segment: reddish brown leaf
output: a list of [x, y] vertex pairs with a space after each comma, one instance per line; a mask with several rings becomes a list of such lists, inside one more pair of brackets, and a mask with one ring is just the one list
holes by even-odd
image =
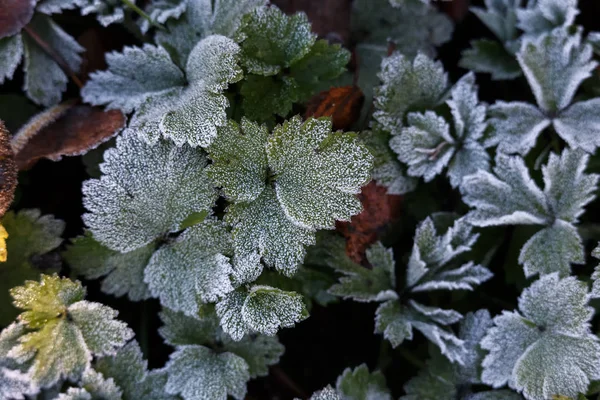
[[118, 110], [103, 111], [102, 109], [85, 105], [73, 105], [73, 103], [63, 103], [44, 112], [35, 117], [13, 137], [12, 145], [17, 165], [20, 170], [31, 168], [39, 159], [46, 158], [56, 161], [61, 159], [63, 155], [72, 156], [84, 154], [115, 135], [125, 126], [125, 116]]
[[5, 37], [12, 36], [20, 32], [23, 27], [29, 23], [33, 15], [36, 2], [36, 0], [0, 0], [0, 39]]
[[378, 185], [373, 181], [363, 187], [359, 197], [363, 206], [363, 211], [359, 214], [353, 217], [350, 222], [343, 222], [337, 221], [336, 226], [337, 230], [346, 238], [346, 251], [349, 257], [354, 261], [360, 264], [365, 264], [365, 252], [367, 248], [378, 240], [380, 235], [384, 232], [388, 225], [399, 217], [402, 196], [396, 195], [389, 195], [386, 188]]
[[0, 217], [3, 216], [10, 206], [13, 200], [15, 191], [17, 184], [17, 168], [15, 162], [13, 153], [10, 142], [10, 135], [8, 131], [5, 127], [4, 122], [0, 119]]
[[457, 22], [462, 21], [469, 12], [470, 0], [453, 0], [447, 1], [438, 2], [442, 11], [446, 13], [453, 21]]
[[332, 118], [333, 130], [340, 130], [348, 130], [359, 117], [361, 108], [365, 97], [357, 86], [346, 86], [344, 87], [336, 87], [320, 93], [312, 98], [307, 105], [307, 109], [305, 114], [305, 118], [314, 117], [330, 116]]

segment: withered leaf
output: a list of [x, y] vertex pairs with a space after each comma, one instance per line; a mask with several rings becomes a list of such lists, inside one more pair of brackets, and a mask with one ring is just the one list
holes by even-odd
[[4, 122], [0, 119], [0, 217], [3, 216], [10, 206], [13, 200], [15, 191], [17, 184], [17, 169], [10, 141], [10, 135], [8, 131], [5, 127]]
[[355, 86], [344, 86], [331, 88], [316, 95], [308, 102], [305, 118], [331, 116], [334, 130], [348, 130], [360, 116], [360, 112], [364, 99], [363, 94], [359, 88]]
[[63, 155], [74, 156], [83, 154], [108, 140], [119, 132], [125, 126], [125, 116], [118, 110], [103, 111], [101, 108], [84, 105], [75, 105], [71, 103], [63, 103], [37, 115], [12, 138], [12, 145], [18, 170], [30, 169], [40, 158], [47, 158], [54, 161], [60, 160]]
[[18, 33], [26, 25], [27, 25], [33, 16], [36, 0], [0, 0], [0, 39], [6, 37], [12, 36]]
[[403, 196], [397, 195], [391, 195], [387, 194], [387, 188], [378, 185], [372, 180], [368, 185], [364, 186], [359, 197], [363, 206], [363, 211], [359, 214], [353, 217], [350, 222], [345, 222], [337, 221], [336, 228], [346, 239], [346, 252], [351, 259], [357, 263], [361, 264], [365, 264], [365, 250], [378, 240], [380, 236], [390, 224], [400, 216], [400, 207]]

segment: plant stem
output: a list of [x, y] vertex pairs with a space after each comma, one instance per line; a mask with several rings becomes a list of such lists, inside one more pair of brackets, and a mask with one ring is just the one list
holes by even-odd
[[83, 84], [61, 55], [59, 54], [47, 43], [34, 31], [33, 31], [29, 25], [26, 25], [23, 29], [58, 65], [62, 68], [76, 85], [81, 89], [83, 86]]
[[130, 0], [121, 0], [124, 4], [132, 10], [143, 18], [147, 20], [151, 25], [161, 30], [167, 30], [163, 26], [154, 21], [149, 15], [136, 5]]
[[273, 367], [272, 366], [271, 371], [274, 377], [280, 381], [284, 386], [288, 388], [292, 391], [298, 396], [302, 398], [306, 398], [308, 397], [304, 391], [277, 365]]

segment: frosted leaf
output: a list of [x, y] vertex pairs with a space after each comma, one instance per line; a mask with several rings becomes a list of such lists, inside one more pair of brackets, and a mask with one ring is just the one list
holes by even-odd
[[589, 321], [593, 314], [593, 309], [587, 306], [588, 296], [586, 285], [572, 277], [560, 280], [556, 272], [542, 277], [523, 292], [519, 300], [519, 307], [524, 316], [516, 312], [506, 312], [494, 319], [495, 326], [490, 329], [480, 345], [490, 352], [483, 361], [482, 382], [498, 387], [508, 383], [510, 387], [522, 392], [527, 399], [542, 400], [557, 395], [576, 397], [578, 393], [585, 393], [590, 382], [600, 376], [600, 345], [596, 336], [590, 333]]
[[494, 128], [494, 133], [487, 141], [487, 145], [498, 145], [497, 151], [504, 153], [515, 153], [526, 154], [534, 147], [539, 134], [543, 131], [551, 124], [551, 120], [542, 112], [534, 106], [523, 102], [513, 102], [507, 103], [502, 101], [498, 101], [489, 108], [488, 112], [490, 125]]
[[[81, 389], [69, 388], [66, 394], [62, 394], [55, 400], [75, 400], [87, 398], [91, 399], [114, 400], [121, 400], [123, 394], [112, 378], [105, 378], [101, 373], [97, 372], [92, 369], [88, 369], [83, 374], [79, 385]], [[87, 395], [90, 397], [85, 397]]]
[[178, 20], [170, 19], [166, 24], [168, 31], [156, 31], [156, 41], [165, 47], [174, 50], [174, 56], [179, 66], [184, 66], [193, 47], [199, 40], [213, 34], [217, 34], [233, 38], [239, 27], [243, 16], [256, 8], [265, 4], [266, 0], [185, 0], [185, 12]]
[[243, 358], [228, 352], [219, 354], [206, 347], [197, 345], [179, 346], [171, 356], [166, 366], [168, 373], [168, 379], [166, 387], [167, 392], [171, 394], [180, 394], [184, 400], [203, 399], [226, 400], [228, 395], [238, 399], [243, 399], [246, 394], [246, 383], [250, 378], [247, 365]]
[[0, 38], [0, 84], [4, 83], [5, 79], [10, 80], [12, 79], [15, 71], [21, 61], [23, 54], [23, 44], [21, 35], [17, 34], [9, 37]]
[[[58, 395], [55, 400], [93, 400], [92, 395], [84, 389], [80, 388], [69, 388], [66, 393], [62, 393]], [[112, 398], [108, 400], [113, 400]]]
[[205, 171], [207, 161], [202, 151], [185, 146], [180, 148], [170, 142], [162, 141], [153, 146], [146, 144], [130, 132], [124, 132], [117, 140], [116, 148], [108, 149], [104, 155], [105, 161], [100, 167], [104, 175], [99, 179], [89, 180], [83, 183], [84, 205], [89, 212], [83, 215], [83, 219], [97, 241], [114, 250], [128, 252], [144, 246], [168, 233], [178, 231], [182, 222], [191, 214], [210, 210], [216, 197], [216, 193]]
[[[79, 5], [81, 8], [81, 15], [97, 14], [96, 19], [105, 27], [113, 23], [123, 22], [125, 17], [125, 8], [124, 3], [114, 1], [98, 0], [80, 0]], [[133, 4], [136, 0], [132, 0]]]
[[366, 364], [362, 364], [354, 369], [346, 368], [341, 375], [337, 378], [336, 389], [343, 399], [354, 400], [391, 400], [392, 398], [386, 384], [384, 375], [379, 371], [370, 373]]
[[414, 190], [418, 182], [415, 178], [407, 176], [405, 168], [398, 161], [395, 153], [390, 149], [389, 144], [390, 136], [387, 132], [377, 129], [378, 130], [363, 132], [361, 137], [373, 155], [374, 157], [374, 166], [371, 174], [373, 179], [380, 185], [387, 187], [387, 193], [391, 195], [399, 195], [408, 193]]
[[258, 262], [261, 257], [266, 265], [272, 266], [285, 275], [293, 275], [304, 258], [306, 252], [304, 246], [315, 244], [314, 230], [301, 227], [294, 224], [285, 214], [272, 188], [266, 187], [254, 202], [230, 205], [225, 218], [232, 226], [235, 256], [240, 258], [239, 264], [246, 266], [246, 270], [241, 276], [241, 281], [245, 281], [244, 277], [257, 277], [262, 269]]
[[[66, 89], [68, 78], [58, 64], [28, 35], [23, 35], [25, 79], [23, 89], [29, 98], [36, 103], [45, 106], [50, 106], [60, 102], [61, 94]], [[80, 54], [84, 49], [79, 44], [48, 17], [39, 14], [34, 16], [30, 23], [30, 28], [43, 38], [47, 45], [59, 54], [72, 71], [78, 72], [81, 62]]]
[[[151, 20], [164, 25], [169, 19], [179, 19], [186, 10], [187, 6], [187, 0], [152, 0], [145, 9], [145, 12], [149, 15]], [[140, 18], [139, 25], [142, 33], [149, 31], [152, 26], [146, 18]]]
[[26, 374], [17, 370], [13, 370], [0, 366], [0, 397], [4, 399], [24, 400], [26, 394], [32, 394], [36, 391], [31, 387], [30, 377]]
[[82, 2], [87, 0], [41, 0], [37, 2], [36, 11], [49, 15], [63, 12], [63, 10], [69, 10], [74, 9], [79, 6]]
[[563, 140], [572, 148], [581, 148], [587, 152], [593, 154], [600, 143], [597, 133], [600, 128], [600, 117], [598, 117], [600, 110], [600, 99], [597, 98], [589, 100], [575, 103], [564, 110], [553, 120], [553, 125], [556, 131]]
[[25, 285], [11, 289], [15, 305], [25, 310], [18, 318], [29, 327], [29, 332], [22, 335], [19, 339], [19, 343], [9, 351], [8, 356], [22, 363], [30, 359], [32, 363], [29, 371], [32, 383], [40, 387], [49, 387], [64, 378], [76, 381], [88, 367], [94, 354], [100, 356], [113, 353], [133, 337], [133, 332], [125, 324], [114, 319], [118, 313], [114, 310], [98, 303], [83, 301], [85, 291], [78, 282], [73, 282], [65, 278], [43, 275], [40, 283], [28, 280]]
[[147, 371], [147, 364], [139, 347], [138, 343], [134, 340], [129, 343], [117, 351], [115, 355], [101, 358], [96, 361], [94, 368], [105, 376], [114, 380], [123, 393], [123, 400], [135, 400], [141, 398], [145, 400], [175, 400], [177, 396], [170, 396], [165, 391], [167, 379], [166, 371], [162, 370]]
[[493, 274], [485, 267], [470, 262], [458, 268], [438, 273], [434, 275], [425, 282], [418, 285], [411, 289], [414, 292], [440, 290], [474, 290], [475, 287], [492, 278]]
[[579, 12], [577, 5], [577, 0], [539, 0], [531, 2], [527, 8], [519, 8], [515, 10], [518, 18], [518, 27], [524, 31], [528, 36], [538, 36], [546, 32], [550, 32], [557, 27], [567, 27], [573, 24], [576, 16]]
[[[593, 273], [592, 272], [591, 278], [593, 282], [592, 288], [590, 296], [593, 298], [597, 298], [600, 297], [600, 280], [599, 282], [600, 274], [600, 266], [596, 266]], [[597, 258], [595, 259], [600, 259], [600, 241], [592, 253], [592, 257]], [[0, 350], [0, 356], [2, 354]]]
[[[590, 76], [597, 63], [591, 60], [592, 56], [592, 47], [588, 44], [582, 44], [580, 30], [571, 36], [567, 29], [555, 29], [550, 33], [530, 41], [524, 41], [520, 50], [517, 54], [517, 58], [541, 109], [549, 113], [554, 113], [566, 108], [571, 102], [580, 83]], [[557, 0], [551, 3], [559, 4]], [[543, 0], [544, 4], [550, 0]]]
[[239, 342], [228, 340], [225, 346], [227, 350], [243, 358], [247, 363], [251, 379], [252, 378], [268, 375], [268, 367], [277, 364], [285, 349], [283, 345], [279, 343], [277, 337], [274, 337], [254, 334], [248, 336]]
[[[42, 270], [36, 266], [36, 260], [42, 260], [46, 257], [52, 261], [52, 252], [62, 244], [61, 236], [65, 228], [65, 222], [55, 219], [53, 215], [42, 215], [39, 209], [24, 209], [16, 213], [12, 211], [7, 212], [0, 221], [10, 236], [6, 240], [6, 246], [8, 253], [7, 261], [0, 265], [0, 279], [1, 285], [0, 300], [4, 305], [0, 314], [0, 325], [8, 325], [20, 312], [12, 306], [9, 292], [10, 288], [21, 285], [27, 280], [38, 279]], [[57, 266], [50, 260], [45, 266], [49, 269], [44, 272], [49, 273], [57, 271]]]
[[358, 141], [355, 135], [338, 132], [331, 133], [331, 120], [327, 118], [309, 119], [303, 123], [299, 117], [295, 117], [275, 127], [267, 145], [267, 154], [269, 165], [275, 177], [275, 190], [279, 201], [287, 217], [297, 225], [310, 229], [333, 229], [335, 220], [349, 221], [350, 217], [361, 211], [362, 207], [356, 196], [360, 191], [361, 186], [369, 180], [372, 163], [372, 156], [364, 145]]
[[253, 286], [249, 292], [244, 302], [242, 309], [242, 318], [249, 328], [251, 330], [272, 336], [276, 334], [279, 328], [291, 327], [308, 317], [308, 313], [303, 302], [302, 296], [293, 292], [286, 292], [279, 289], [266, 286]]
[[334, 285], [329, 289], [329, 293], [348, 299], [349, 298], [361, 302], [377, 301], [379, 302], [398, 298], [395, 288], [395, 267], [393, 253], [391, 249], [386, 249], [379, 241], [366, 250], [366, 255], [367, 259], [371, 265], [372, 269], [354, 263], [349, 260], [343, 263], [334, 263], [330, 265], [345, 276], [339, 278], [339, 283]]
[[512, 391], [508, 390], [494, 390], [492, 391], [486, 391], [468, 395], [466, 396], [465, 400], [523, 400], [522, 396]]
[[216, 313], [220, 320], [220, 325], [225, 333], [229, 335], [233, 340], [240, 341], [250, 330], [243, 318], [242, 312], [247, 295], [248, 294], [241, 290], [237, 290], [230, 293], [217, 303], [215, 308]]
[[148, 299], [151, 294], [144, 280], [144, 270], [155, 250], [154, 242], [148, 245], [126, 253], [122, 253], [110, 249], [97, 242], [88, 232], [85, 236], [81, 236], [73, 239], [72, 243], [63, 254], [64, 259], [69, 265], [74, 274], [83, 276], [87, 279], [97, 279], [104, 276], [101, 289], [104, 293], [111, 294], [119, 297], [127, 294], [130, 301], [138, 301]]
[[209, 176], [213, 179], [217, 186], [221, 187], [226, 197], [235, 202], [246, 202], [255, 200], [265, 188], [268, 168], [265, 146], [269, 133], [265, 125], [260, 126], [251, 122], [243, 117], [240, 125], [231, 119], [225, 126], [219, 128], [217, 139], [207, 148], [212, 164], [207, 168]]
[[516, 39], [518, 34], [517, 27], [517, 13], [522, 0], [485, 0], [485, 9], [478, 7], [472, 7], [471, 10], [502, 42], [507, 42]]
[[400, 345], [405, 340], [413, 340], [413, 328], [419, 331], [434, 344], [439, 347], [440, 351], [452, 362], [463, 364], [466, 351], [464, 347], [464, 341], [458, 338], [450, 331], [437, 324], [447, 325], [456, 322], [462, 318], [460, 314], [452, 310], [445, 310], [423, 306], [415, 302], [408, 306], [402, 305], [396, 301], [390, 300], [380, 305], [376, 311], [375, 324], [375, 333], [382, 333], [385, 339], [389, 341], [394, 348]]
[[459, 63], [460, 67], [479, 73], [490, 73], [492, 80], [510, 80], [519, 77], [522, 73], [519, 65], [515, 57], [501, 44], [496, 41], [485, 39], [478, 39], [470, 42], [471, 48], [464, 50], [461, 55], [461, 59]]
[[216, 219], [210, 218], [187, 229], [174, 240], [158, 249], [151, 258], [145, 271], [145, 281], [154, 296], [159, 298], [163, 306], [178, 311], [182, 311], [191, 317], [199, 312], [199, 302], [214, 302], [234, 289], [231, 283], [230, 276], [232, 269], [229, 259], [225, 254], [231, 254], [231, 237], [224, 224]]
[[309, 400], [342, 400], [342, 399], [338, 394], [335, 389], [332, 388], [330, 384], [328, 386], [321, 390], [316, 392], [311, 396]]
[[[161, 47], [145, 44], [143, 48], [133, 47], [125, 47], [122, 53], [115, 52], [107, 53], [106, 58], [108, 70], [95, 72], [90, 75], [90, 79], [81, 92], [84, 101], [94, 105], [106, 104], [109, 109], [119, 109], [126, 113], [138, 108], [149, 98], [166, 93], [176, 87], [185, 85], [184, 73], [172, 62], [166, 50]], [[138, 79], [143, 75], [144, 79]]]
[[455, 365], [455, 374], [461, 383], [464, 382], [471, 384], [477, 384], [481, 383], [480, 374], [481, 376], [481, 363], [484, 357], [484, 352], [480, 346], [480, 342], [486, 334], [488, 330], [492, 325], [492, 318], [487, 310], [482, 309], [475, 312], [467, 313], [464, 318], [460, 323], [459, 338], [465, 341], [465, 347], [467, 351], [465, 358], [465, 362], [463, 366]]
[[419, 54], [412, 60], [398, 52], [383, 60], [379, 77], [383, 83], [375, 91], [375, 110], [373, 117], [386, 130], [394, 134], [400, 133], [400, 129], [404, 124], [405, 115], [410, 111], [431, 108], [442, 102], [448, 85], [448, 78], [440, 62], [435, 62], [423, 54]]

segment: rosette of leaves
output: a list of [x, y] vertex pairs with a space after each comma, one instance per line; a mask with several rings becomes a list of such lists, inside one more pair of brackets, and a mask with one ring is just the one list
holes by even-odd
[[485, 310], [479, 310], [474, 313], [468, 313], [460, 323], [459, 338], [464, 341], [466, 352], [464, 365], [453, 364], [436, 349], [432, 348], [430, 357], [425, 368], [421, 370], [417, 376], [413, 378], [404, 385], [405, 394], [400, 400], [519, 400], [523, 398], [516, 393], [509, 390], [494, 390], [476, 391], [477, 385], [481, 385], [481, 366], [485, 353], [479, 343], [486, 334], [488, 329], [493, 325], [489, 312]]
[[26, 373], [30, 383], [35, 389], [48, 388], [65, 379], [77, 382], [90, 367], [93, 356], [112, 355], [129, 340], [133, 337], [133, 332], [124, 323], [114, 320], [118, 312], [101, 304], [84, 300], [86, 290], [78, 283], [56, 276], [43, 275], [40, 281], [27, 281], [24, 286], [18, 286], [10, 290], [15, 305], [23, 310], [18, 322], [5, 329], [0, 336], [0, 359], [17, 366]]
[[567, 27], [573, 24], [575, 17], [579, 12], [577, 8], [577, 0], [528, 0], [524, 8], [522, 0], [485, 0], [485, 8], [475, 7], [470, 9], [490, 31], [495, 35], [497, 40], [479, 39], [471, 41], [471, 48], [463, 51], [459, 65], [475, 72], [490, 73], [493, 80], [507, 80], [519, 77], [522, 73], [515, 57], [523, 40], [530, 40], [549, 32], [558, 27]]
[[50, 106], [60, 102], [62, 94], [66, 89], [68, 81], [68, 77], [62, 67], [66, 67], [73, 72], [77, 72], [81, 64], [81, 58], [79, 54], [84, 50], [75, 39], [60, 28], [47, 14], [51, 14], [56, 11], [49, 5], [52, 1], [41, 1], [36, 5], [36, 0], [24, 0], [14, 5], [6, 5], [6, 18], [3, 18], [5, 25], [0, 28], [0, 86], [7, 79], [12, 79], [17, 68], [23, 60], [24, 80], [23, 89], [28, 98], [34, 102], [43, 106]]
[[304, 122], [297, 116], [275, 127], [271, 134], [267, 128], [243, 118], [241, 124], [232, 121], [225, 127], [220, 129], [216, 141], [207, 149], [213, 162], [208, 168], [208, 173], [230, 203], [224, 219], [233, 226], [233, 247], [240, 266], [236, 273], [238, 282], [253, 281], [262, 270], [259, 260], [286, 275], [293, 275], [305, 256], [304, 246], [314, 243], [317, 229], [333, 229], [336, 220], [348, 221], [351, 217], [361, 211], [362, 206], [356, 195], [369, 179], [372, 157], [368, 150], [353, 133], [331, 132], [331, 122], [329, 118], [309, 119]]
[[593, 53], [591, 44], [581, 42], [581, 30], [571, 31], [567, 29], [558, 28], [535, 39], [524, 41], [517, 55], [517, 59], [527, 79], [537, 102], [537, 107], [524, 102], [497, 102], [489, 108], [490, 123], [494, 128], [489, 140], [490, 145], [498, 144], [498, 152], [527, 154], [534, 146], [539, 135], [551, 125], [558, 135], [572, 148], [580, 148], [592, 154], [600, 144], [597, 133], [600, 99], [596, 98], [590, 100], [575, 102], [574, 97], [582, 81], [589, 77], [598, 64], [592, 60]]
[[584, 207], [595, 198], [598, 180], [598, 175], [584, 173], [590, 156], [580, 150], [564, 149], [560, 157], [552, 152], [547, 163], [542, 169], [544, 191], [540, 189], [531, 177], [523, 159], [519, 156], [509, 156], [498, 152], [493, 173], [481, 171], [465, 178], [461, 187], [464, 202], [474, 208], [466, 216], [468, 222], [479, 227], [506, 225], [537, 225], [543, 228], [525, 243], [519, 254], [519, 263], [523, 265], [525, 276], [558, 272], [563, 275], [568, 275], [571, 270], [571, 263], [585, 263], [584, 246], [576, 227], [579, 218], [584, 212]]
[[211, 35], [199, 41], [191, 51], [184, 68], [177, 67], [164, 47], [146, 44], [142, 47], [126, 47], [122, 53], [107, 53], [108, 70], [92, 73], [91, 78], [81, 92], [85, 101], [95, 105], [107, 105], [107, 109], [119, 109], [125, 113], [134, 112], [128, 127], [149, 143], [156, 143], [161, 136], [171, 139], [179, 146], [187, 143], [192, 146], [208, 146], [216, 135], [216, 128], [226, 123], [226, 112], [229, 102], [223, 93], [231, 83], [239, 81], [242, 77], [242, 71], [238, 64], [240, 48], [233, 40], [219, 35]]
[[54, 251], [63, 243], [62, 236], [65, 226], [64, 222], [51, 215], [42, 215], [39, 209], [25, 209], [18, 212], [9, 211], [2, 217], [1, 222], [8, 234], [6, 241], [6, 246], [8, 254], [7, 261], [0, 264], [0, 300], [4, 305], [0, 314], [0, 326], [6, 326], [11, 323], [19, 313], [18, 309], [12, 306], [9, 289], [21, 285], [27, 280], [38, 280], [42, 272], [47, 273], [58, 272], [61, 266], [60, 257]]
[[277, 363], [284, 350], [277, 338], [252, 333], [240, 341], [233, 341], [219, 326], [219, 320], [212, 308], [206, 306], [195, 319], [164, 308], [161, 318], [165, 324], [159, 331], [165, 342], [175, 348], [165, 368], [167, 374], [166, 391], [171, 394], [180, 396], [185, 400], [225, 400], [230, 396], [236, 399], [243, 399], [246, 394], [246, 384], [250, 379], [267, 375], [269, 366]]
[[[441, 353], [451, 361], [464, 365], [467, 354], [463, 340], [458, 338], [448, 327], [462, 319], [462, 315], [456, 311], [427, 306], [414, 301], [411, 297], [414, 293], [442, 290], [470, 290], [491, 278], [492, 274], [487, 268], [470, 262], [460, 265], [460, 255], [470, 250], [479, 236], [471, 232], [471, 227], [462, 218], [451, 223], [453, 218], [445, 214], [436, 214], [433, 219], [428, 218], [420, 224], [416, 230], [412, 254], [409, 259], [404, 287], [400, 289], [396, 288], [395, 265], [392, 252], [379, 244], [372, 246], [367, 252], [367, 258], [373, 269], [368, 269], [351, 261], [345, 254], [343, 240], [328, 239], [319, 253], [326, 264], [344, 275], [337, 284], [330, 288], [330, 292], [339, 296], [363, 302], [377, 301], [381, 303], [376, 312], [375, 323], [375, 332], [382, 334], [395, 348], [406, 340], [412, 340], [414, 328], [419, 331], [440, 349]], [[438, 228], [446, 230], [443, 235], [438, 235]]]
[[587, 305], [589, 297], [587, 285], [573, 277], [560, 279], [557, 272], [541, 277], [519, 296], [519, 311], [505, 312], [494, 318], [494, 325], [487, 333], [481, 342], [482, 348], [489, 351], [483, 362], [482, 382], [495, 387], [508, 386], [522, 393], [529, 400], [544, 400], [550, 398], [578, 398], [578, 394], [587, 392], [590, 381], [600, 379], [600, 344], [597, 336], [591, 333], [589, 322], [594, 312], [593, 308]]
[[431, 181], [434, 177], [442, 172], [443, 168], [447, 167], [447, 174], [453, 187], [459, 186], [465, 176], [481, 171], [489, 171], [489, 156], [483, 144], [483, 138], [487, 125], [485, 121], [486, 106], [479, 103], [474, 73], [468, 73], [452, 88], [450, 98], [446, 102], [452, 116], [453, 122], [452, 130], [445, 118], [433, 111], [427, 111], [423, 113], [409, 113], [407, 117], [407, 125], [389, 141], [391, 149], [396, 152], [400, 161], [408, 165], [407, 173], [412, 176], [421, 177], [427, 182]]
[[257, 8], [243, 17], [240, 29], [236, 36], [241, 43], [241, 63], [245, 71], [245, 76], [240, 87], [240, 92], [243, 98], [242, 103], [245, 117], [260, 122], [271, 121], [275, 115], [285, 118], [291, 113], [293, 104], [309, 100], [311, 96], [324, 89], [328, 89], [328, 82], [342, 74], [350, 58], [350, 53], [337, 44], [331, 45], [325, 40], [317, 40], [317, 35], [311, 32], [311, 26], [305, 13], [300, 13], [288, 16], [275, 6]]

